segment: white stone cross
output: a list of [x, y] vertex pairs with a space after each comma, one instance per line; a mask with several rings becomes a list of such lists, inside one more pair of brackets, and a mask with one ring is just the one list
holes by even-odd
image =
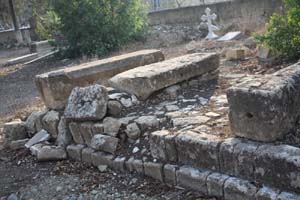
[[205, 38], [210, 40], [218, 37], [218, 35], [216, 35], [213, 31], [219, 30], [217, 26], [215, 26], [212, 24], [212, 20], [214, 20], [218, 17], [217, 16], [215, 13], [211, 14], [211, 9], [207, 7], [205, 11], [206, 15], [202, 15], [201, 20], [205, 22], [206, 21], [207, 21], [206, 23], [208, 26], [208, 34]]

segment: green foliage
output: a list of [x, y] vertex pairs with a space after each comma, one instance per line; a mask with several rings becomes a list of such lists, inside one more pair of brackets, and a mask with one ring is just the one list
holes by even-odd
[[273, 14], [269, 22], [266, 26], [268, 31], [262, 35], [256, 35], [256, 38], [261, 45], [264, 45], [274, 50], [280, 55], [286, 58], [291, 59], [300, 59], [300, 0], [285, 0], [286, 12], [282, 15], [277, 14]]
[[[65, 56], [74, 57], [85, 55], [89, 56], [94, 55], [101, 56], [109, 51], [117, 48], [123, 44], [144, 35], [146, 30], [146, 14], [139, 0], [50, 0], [50, 3], [52, 10], [51, 12], [55, 12], [59, 18], [59, 20], [51, 20], [54, 18], [49, 18], [46, 20], [53, 22], [59, 22], [58, 27], [62, 37], [56, 37], [55, 40], [57, 45], [63, 49]], [[52, 25], [45, 29], [52, 29]]]
[[50, 10], [51, 11], [46, 11], [46, 14], [42, 15], [43, 16], [36, 15], [36, 32], [42, 40], [51, 40], [57, 36], [58, 34], [59, 36], [60, 19], [56, 13], [54, 11]]

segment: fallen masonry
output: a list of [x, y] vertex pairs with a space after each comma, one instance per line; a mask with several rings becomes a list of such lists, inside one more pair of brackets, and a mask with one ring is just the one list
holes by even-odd
[[270, 142], [283, 138], [286, 134], [294, 128], [300, 114], [300, 65], [299, 63], [283, 69], [271, 75], [266, 75], [260, 78], [250, 77], [246, 77], [242, 83], [232, 87], [228, 90], [227, 95], [230, 108], [229, 118], [232, 132], [238, 136], [259, 141]]
[[143, 100], [147, 99], [151, 94], [157, 91], [180, 82], [190, 79], [194, 77], [200, 76], [208, 72], [216, 70], [219, 66], [219, 58], [217, 54], [191, 54], [157, 63], [140, 67], [126, 71], [115, 76], [110, 79], [110, 84], [114, 87], [127, 92], [136, 96], [140, 99]]
[[136, 67], [153, 63], [158, 62], [164, 60], [164, 56], [161, 51], [157, 50], [143, 50], [111, 58], [87, 63], [80, 65], [51, 72], [36, 76], [36, 85], [41, 96], [46, 106], [51, 109], [63, 109], [67, 102], [69, 96], [73, 88], [77, 86], [85, 86], [94, 84], [98, 83], [106, 85], [109, 78], [119, 73]]

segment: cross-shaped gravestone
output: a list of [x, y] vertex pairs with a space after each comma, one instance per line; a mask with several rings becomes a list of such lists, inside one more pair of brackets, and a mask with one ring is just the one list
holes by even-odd
[[218, 27], [217, 27], [212, 24], [212, 20], [214, 20], [218, 17], [217, 16], [215, 13], [211, 14], [211, 9], [207, 7], [205, 11], [206, 15], [202, 15], [201, 20], [205, 22], [206, 21], [208, 28], [208, 34], [205, 38], [210, 40], [219, 37], [212, 31], [218, 30]]

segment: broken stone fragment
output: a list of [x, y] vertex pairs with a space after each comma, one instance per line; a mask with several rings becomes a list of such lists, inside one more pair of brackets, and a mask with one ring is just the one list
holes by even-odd
[[255, 199], [255, 196], [258, 189], [257, 187], [248, 181], [239, 179], [237, 178], [231, 177], [225, 181], [224, 186], [224, 195], [225, 199], [234, 200], [241, 200], [239, 199], [247, 200], [251, 200]]
[[56, 144], [59, 146], [65, 147], [72, 143], [73, 141], [72, 135], [71, 133], [68, 125], [65, 118], [63, 117], [62, 117], [58, 125], [58, 135], [56, 140]]
[[3, 128], [4, 140], [5, 144], [8, 145], [13, 141], [18, 140], [25, 139], [27, 138], [27, 134], [26, 130], [25, 123], [21, 121], [12, 121], [14, 122], [5, 123]]
[[161, 180], [159, 181], [163, 182], [163, 165], [160, 163], [149, 162], [145, 162], [144, 165], [144, 171], [145, 175], [153, 178], [157, 180]]
[[58, 132], [58, 126], [60, 118], [59, 113], [55, 111], [49, 111], [43, 118], [42, 120], [43, 128], [49, 133], [52, 138], [57, 138]]
[[82, 161], [82, 150], [84, 149], [84, 145], [80, 144], [76, 144], [78, 145], [71, 145], [67, 146], [67, 149], [66, 147], [68, 157], [72, 159], [72, 160], [81, 161]]
[[38, 111], [32, 112], [28, 118], [27, 117], [26, 124], [26, 129], [28, 133], [33, 134], [43, 129], [42, 120], [45, 115], [48, 111], [46, 110], [44, 111]]
[[37, 157], [38, 161], [50, 161], [63, 160], [67, 158], [67, 154], [64, 148], [63, 147], [53, 146], [43, 146], [40, 150], [39, 152], [38, 150]]
[[228, 51], [227, 49], [226, 56], [226, 60], [240, 60], [245, 58], [245, 50], [243, 49], [229, 49]]
[[34, 145], [48, 140], [50, 139], [50, 135], [49, 134], [46, 130], [43, 129], [40, 131], [31, 138], [25, 145], [26, 148], [29, 148]]
[[69, 128], [73, 139], [76, 144], [84, 144], [84, 140], [81, 134], [80, 129], [80, 123], [72, 122], [69, 124]]
[[111, 117], [107, 117], [103, 120], [104, 132], [105, 134], [115, 137], [118, 135], [121, 125], [121, 122], [117, 119]]
[[9, 146], [10, 149], [13, 150], [18, 150], [24, 148], [25, 148], [25, 144], [30, 140], [28, 139], [24, 139], [20, 140], [12, 141]]
[[125, 131], [127, 135], [130, 139], [134, 139], [134, 140], [139, 138], [141, 134], [141, 132], [137, 124], [135, 123], [130, 123], [132, 124], [128, 124]]
[[98, 134], [93, 137], [91, 142], [91, 146], [94, 150], [98, 150], [103, 151], [114, 154], [117, 148], [118, 142], [119, 144], [119, 139], [114, 137], [113, 137], [106, 135]]
[[135, 120], [135, 121], [140, 127], [142, 131], [154, 129], [159, 127], [159, 121], [156, 116], [142, 116]]
[[91, 86], [79, 88], [81, 87], [78, 87], [74, 88], [68, 100], [68, 103], [64, 113], [65, 118], [68, 119], [76, 120], [81, 121], [96, 120], [100, 120], [104, 118], [107, 112], [108, 95], [107, 92], [106, 88], [100, 85], [96, 84]]
[[184, 126], [195, 125], [200, 125], [205, 123], [209, 121], [210, 119], [209, 117], [203, 116], [196, 116], [194, 117], [190, 117], [176, 118], [172, 119], [172, 124], [173, 122], [174, 127]]
[[122, 110], [122, 105], [119, 101], [111, 100], [109, 101], [108, 102], [108, 114], [112, 116], [119, 116], [121, 114]]

